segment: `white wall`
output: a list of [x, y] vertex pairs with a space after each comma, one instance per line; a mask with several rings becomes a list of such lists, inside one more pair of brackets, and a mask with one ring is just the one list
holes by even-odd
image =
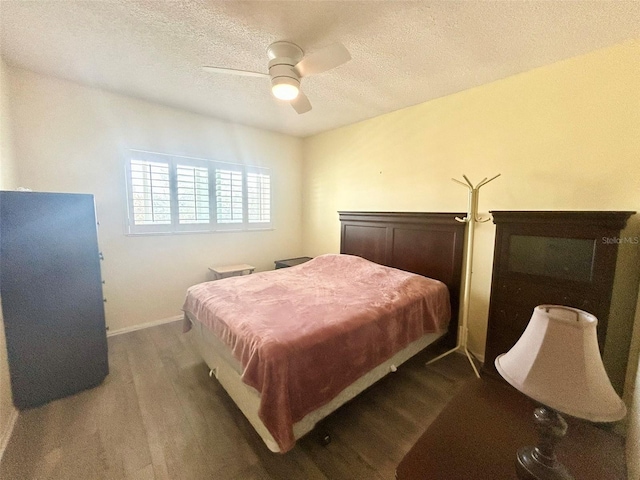
[[7, 67], [2, 57], [0, 55], [0, 189], [14, 189], [16, 186], [16, 167], [15, 163], [12, 136], [12, 120], [7, 73]]
[[[301, 180], [302, 140], [284, 135], [231, 124], [203, 116], [76, 84], [9, 66], [14, 125], [15, 155], [19, 162], [18, 179], [21, 185], [39, 191], [91, 193], [95, 195], [99, 224], [99, 242], [105, 259], [102, 265], [107, 322], [111, 331], [122, 329], [179, 315], [187, 287], [207, 279], [207, 266], [235, 263], [249, 263], [261, 270], [273, 268], [273, 260], [301, 255]], [[125, 236], [126, 197], [123, 153], [130, 148], [269, 167], [272, 175], [274, 229], [270, 231], [156, 236]]]
[[[5, 61], [0, 56], [0, 190], [10, 190], [16, 188], [15, 171], [11, 125], [11, 117]], [[12, 400], [8, 362], [1, 305], [0, 298], [0, 460], [3, 453], [15, 420], [17, 413], [13, 405]]]

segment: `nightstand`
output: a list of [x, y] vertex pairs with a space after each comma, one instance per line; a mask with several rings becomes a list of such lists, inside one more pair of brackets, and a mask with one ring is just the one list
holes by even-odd
[[312, 257], [298, 257], [296, 258], [277, 260], [275, 262], [275, 269], [286, 268], [298, 265], [306, 262], [312, 259]]
[[[515, 464], [517, 449], [527, 445], [536, 445], [538, 440], [533, 421], [534, 402], [507, 384], [488, 376], [480, 379], [470, 380], [445, 407], [403, 459], [396, 470], [396, 479], [401, 480], [428, 479], [433, 480], [466, 480], [471, 479], [496, 480], [517, 480]], [[566, 436], [561, 440], [556, 449], [558, 458], [578, 480], [624, 480], [626, 476], [623, 438], [588, 422], [564, 416], [569, 426]]]
[[246, 264], [234, 264], [236, 265], [216, 266], [209, 267], [209, 269], [212, 273], [214, 277], [214, 280], [216, 280], [233, 276], [238, 276], [246, 274], [244, 273], [251, 274], [255, 270], [254, 266]]

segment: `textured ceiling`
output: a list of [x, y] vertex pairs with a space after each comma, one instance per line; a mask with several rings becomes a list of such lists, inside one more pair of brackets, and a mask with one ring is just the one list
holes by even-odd
[[[640, 1], [494, 1], [425, 1], [415, 2], [381, 1], [358, 2], [264, 1], [245, 2], [227, 1], [1, 1], [0, 5], [1, 49], [7, 63], [74, 81], [235, 122], [298, 136], [306, 136], [440, 97], [640, 36]], [[303, 80], [303, 89], [313, 105], [313, 111], [299, 116], [290, 106], [271, 97], [267, 79], [210, 74], [200, 68], [203, 64], [266, 72], [266, 46], [277, 40], [290, 40], [309, 52], [339, 40], [350, 50], [353, 60], [336, 69]]]

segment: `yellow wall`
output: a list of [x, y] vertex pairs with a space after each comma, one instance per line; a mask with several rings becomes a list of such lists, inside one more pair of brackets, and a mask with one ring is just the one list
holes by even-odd
[[[5, 65], [4, 60], [0, 56], [0, 190], [16, 188], [15, 173], [15, 163], [14, 159], [11, 129], [11, 117]], [[12, 401], [7, 353], [4, 331], [4, 322], [2, 317], [1, 300], [0, 303], [0, 458], [3, 452], [3, 448], [8, 440], [8, 436], [16, 414]]]
[[[207, 280], [207, 266], [249, 262], [259, 270], [272, 269], [274, 259], [298, 256], [301, 252], [301, 193], [302, 141], [288, 136], [222, 122], [211, 118], [76, 84], [16, 68], [10, 68], [14, 125], [14, 148], [19, 162], [18, 179], [21, 185], [39, 191], [90, 193], [95, 195], [98, 218], [100, 247], [105, 259], [102, 265], [107, 322], [111, 332], [180, 315], [185, 292], [189, 286]], [[125, 236], [126, 201], [125, 184], [125, 150], [131, 148], [270, 167], [273, 187], [273, 231], [153, 236]]]
[[[640, 210], [640, 43], [630, 42], [562, 62], [306, 139], [304, 144], [303, 193], [303, 251], [308, 255], [339, 251], [338, 210], [399, 211], [466, 211], [467, 191], [450, 180], [465, 174], [475, 183], [500, 172], [503, 176], [481, 189], [479, 210]], [[640, 480], [640, 299], [636, 307], [640, 269], [640, 245], [621, 245], [604, 361], [618, 391], [625, 385], [625, 402], [631, 407], [628, 422], [627, 459], [630, 479]], [[470, 349], [481, 357], [484, 353], [495, 227], [490, 223], [477, 226], [476, 233], [470, 315]], [[631, 238], [640, 236], [640, 215], [635, 215], [622, 235]], [[635, 327], [629, 364], [625, 374], [635, 310]]]
[[[640, 210], [640, 44], [630, 42], [551, 65], [489, 84], [305, 139], [305, 159], [303, 173], [303, 250], [308, 255], [339, 251], [339, 210], [398, 211], [466, 211], [468, 191], [450, 180], [466, 174], [474, 183], [499, 173], [503, 176], [481, 189], [479, 211], [503, 210]], [[485, 342], [495, 227], [489, 223], [479, 225], [476, 232], [473, 282], [471, 296], [469, 343], [471, 350], [482, 356]], [[633, 319], [638, 278], [638, 246], [626, 246], [629, 259], [626, 293], [618, 296], [619, 305], [630, 305], [611, 322], [628, 332]], [[636, 220], [627, 234], [637, 234], [639, 228]], [[624, 366], [620, 366], [616, 376], [624, 378]]]
[[627, 391], [625, 397], [626, 403], [630, 406], [626, 444], [626, 453], [628, 468], [628, 480], [640, 480], [640, 296], [639, 294], [636, 310], [636, 316], [631, 353], [629, 357], [629, 368], [627, 374]]

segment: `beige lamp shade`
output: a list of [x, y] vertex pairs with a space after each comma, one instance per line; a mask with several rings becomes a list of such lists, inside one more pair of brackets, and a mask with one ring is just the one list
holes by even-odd
[[508, 352], [497, 357], [495, 363], [497, 370], [512, 386], [533, 399], [555, 410], [576, 417], [596, 422], [611, 422], [619, 420], [626, 415], [626, 407], [613, 388], [604, 368], [598, 347], [596, 331], [597, 320], [595, 316], [578, 309], [554, 305], [542, 305], [535, 308], [529, 324], [519, 340]]

